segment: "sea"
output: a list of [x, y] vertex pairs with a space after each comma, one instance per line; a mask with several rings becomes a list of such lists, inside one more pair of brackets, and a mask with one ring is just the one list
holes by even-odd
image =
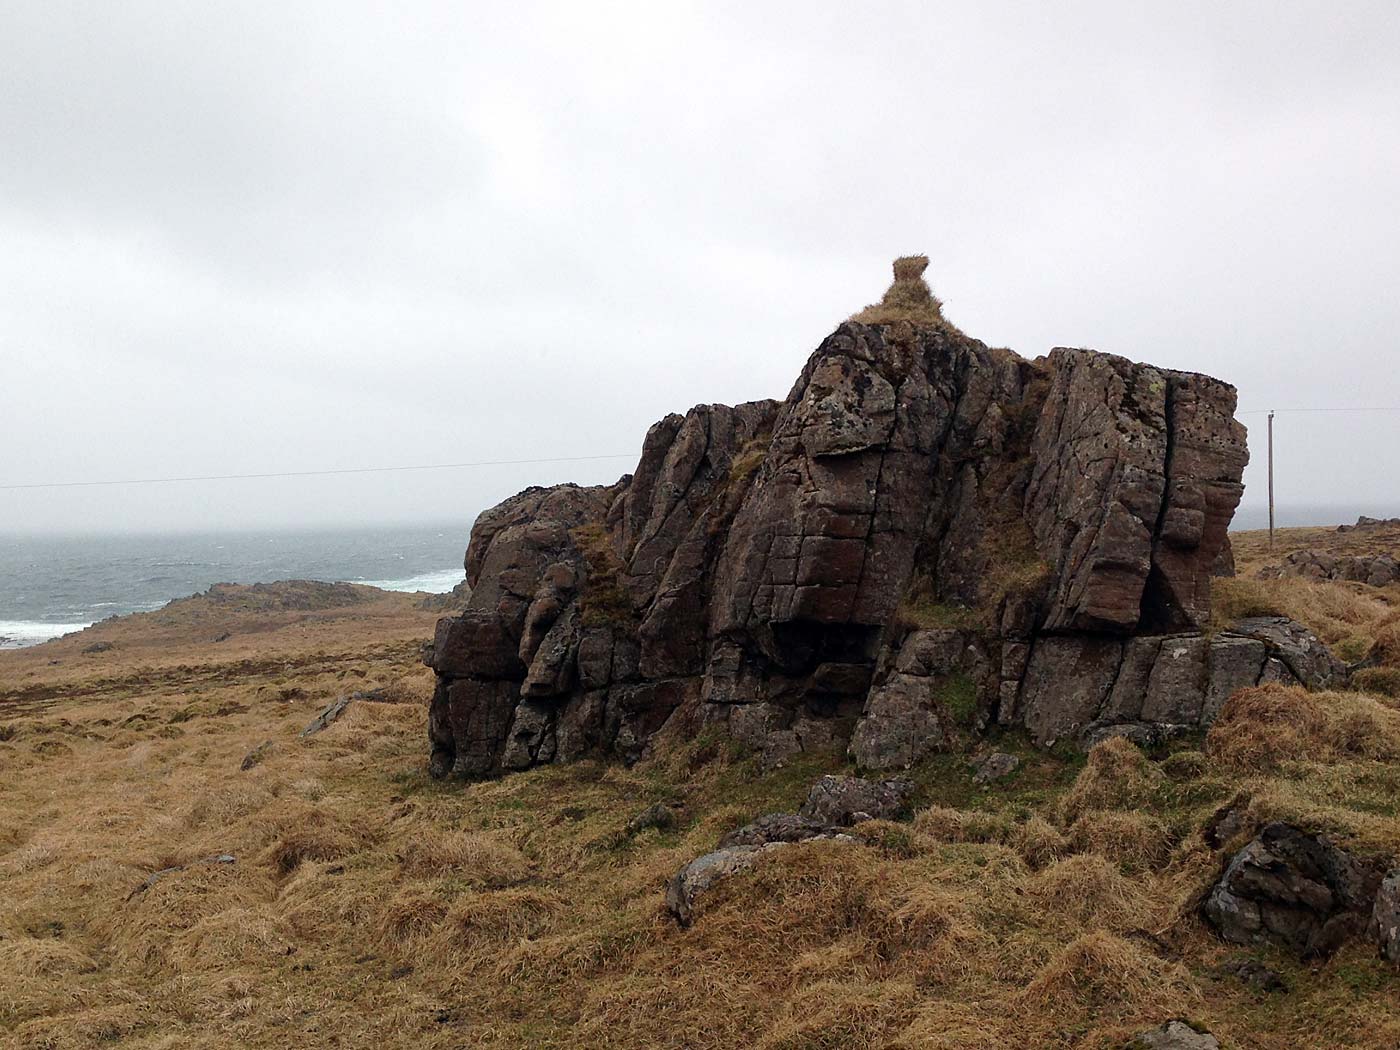
[[[170, 535], [25, 536], [0, 534], [0, 649], [32, 645], [81, 629], [107, 617], [157, 609], [173, 599], [195, 594], [218, 582], [256, 583], [290, 579], [356, 582], [396, 591], [448, 592], [464, 578], [463, 561], [470, 523], [456, 524], [303, 531], [197, 533]], [[1360, 513], [1386, 517], [1400, 513], [1400, 506], [1281, 506], [1275, 520], [1279, 527], [1352, 523]], [[1234, 529], [1266, 528], [1267, 511], [1248, 505], [1235, 514]]]
[[471, 524], [437, 525], [303, 531], [198, 533], [170, 535], [0, 535], [0, 648], [16, 648], [35, 644], [76, 631], [108, 617], [158, 609], [171, 600], [197, 593], [218, 582], [254, 583], [293, 579], [360, 583], [396, 591], [447, 592], [464, 579], [463, 558]]

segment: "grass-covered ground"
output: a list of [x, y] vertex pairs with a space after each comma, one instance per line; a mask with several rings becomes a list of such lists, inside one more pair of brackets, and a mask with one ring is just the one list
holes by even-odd
[[[1241, 694], [1210, 735], [1149, 756], [1118, 740], [1086, 756], [1035, 751], [1013, 733], [977, 742], [911, 772], [920, 789], [911, 820], [862, 825], [858, 844], [819, 842], [778, 850], [704, 899], [693, 927], [682, 931], [662, 911], [662, 888], [675, 869], [760, 812], [794, 809], [817, 774], [845, 768], [841, 755], [809, 756], [768, 774], [718, 740], [703, 739], [636, 767], [584, 762], [467, 786], [427, 778], [425, 712], [431, 677], [417, 654], [435, 615], [396, 595], [340, 609], [235, 612], [231, 637], [207, 617], [121, 623], [32, 650], [0, 654], [0, 1047], [583, 1047], [946, 1048], [1121, 1047], [1130, 1035], [1173, 1016], [1210, 1028], [1227, 1048], [1400, 1046], [1400, 973], [1359, 944], [1318, 965], [1221, 944], [1193, 914], [1196, 900], [1245, 833], [1216, 851], [1200, 835], [1216, 809], [1233, 799], [1255, 823], [1278, 816], [1326, 829], [1356, 848], [1400, 857], [1400, 711], [1389, 696], [1273, 690]], [[1244, 579], [1224, 587], [1223, 600], [1297, 605], [1318, 629], [1384, 646], [1392, 595], [1254, 587]], [[336, 695], [382, 685], [398, 703], [358, 703], [324, 734], [297, 734]], [[970, 778], [972, 749], [1014, 751], [1023, 764], [1008, 780], [981, 789]], [[661, 799], [684, 804], [676, 829], [626, 834], [628, 818]], [[1283, 975], [1288, 992], [1259, 991], [1229, 971], [1241, 959], [1256, 959]], [[272, 745], [248, 771], [242, 759], [264, 740]], [[103, 636], [115, 642], [106, 653], [80, 651]], [[197, 863], [225, 853], [234, 863]]]

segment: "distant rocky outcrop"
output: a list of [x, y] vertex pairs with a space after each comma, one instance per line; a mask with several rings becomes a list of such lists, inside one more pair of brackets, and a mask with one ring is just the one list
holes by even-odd
[[303, 580], [286, 580], [270, 583], [239, 584], [235, 583], [216, 583], [201, 593], [169, 602], [160, 612], [184, 612], [206, 607], [212, 611], [260, 612], [309, 611], [349, 606], [373, 600], [380, 592], [364, 585]]
[[438, 594], [430, 594], [418, 602], [418, 607], [425, 610], [446, 612], [464, 609], [471, 597], [471, 587], [465, 579], [447, 592]]
[[1307, 579], [1358, 582], [1378, 587], [1400, 582], [1400, 562], [1394, 553], [1347, 555], [1341, 555], [1319, 550], [1304, 549], [1290, 553], [1280, 565], [1265, 566], [1255, 573], [1259, 578], [1268, 579], [1299, 577]]
[[438, 674], [429, 727], [434, 773], [483, 776], [596, 753], [637, 760], [660, 733], [686, 739], [712, 726], [777, 762], [796, 752], [846, 746], [864, 768], [898, 769], [946, 746], [957, 729], [994, 723], [1026, 727], [1039, 742], [1207, 724], [1233, 689], [1271, 680], [1312, 682], [1336, 670], [1316, 653], [1317, 641], [1287, 621], [1250, 622], [1208, 635], [1212, 576], [1228, 563], [1226, 531], [1240, 497], [1247, 451], [1233, 386], [1211, 377], [1154, 367], [1093, 350], [1061, 348], [1033, 361], [964, 336], [907, 286], [922, 268], [917, 257], [899, 273], [900, 293], [873, 313], [882, 323], [845, 322], [816, 348], [786, 400], [700, 406], [651, 427], [635, 472], [610, 486], [531, 488], [480, 515], [464, 560], [472, 595], [461, 614], [440, 620], [429, 660]]
[[1360, 515], [1354, 525], [1339, 525], [1336, 531], [1340, 533], [1348, 532], [1357, 529], [1374, 529], [1389, 526], [1400, 526], [1400, 517], [1378, 518], [1365, 515]]

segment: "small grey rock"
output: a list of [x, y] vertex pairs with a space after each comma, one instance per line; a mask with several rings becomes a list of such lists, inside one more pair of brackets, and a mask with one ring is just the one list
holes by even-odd
[[1382, 957], [1400, 964], [1400, 868], [1389, 872], [1382, 882], [1374, 903], [1372, 918], [1372, 932], [1379, 944]]
[[696, 900], [718, 882], [751, 867], [758, 854], [765, 850], [780, 848], [783, 844], [776, 843], [765, 846], [736, 846], [711, 852], [695, 859], [682, 866], [668, 883], [665, 898], [666, 906], [682, 927], [688, 927], [693, 919]]
[[750, 823], [725, 835], [718, 844], [718, 848], [722, 849], [740, 845], [763, 845], [773, 843], [792, 843], [819, 837], [829, 837], [833, 832], [831, 826], [799, 815], [775, 813], [765, 815]]
[[1134, 1046], [1151, 1050], [1219, 1050], [1220, 1042], [1212, 1035], [1198, 1030], [1179, 1020], [1172, 1020], [1156, 1028], [1140, 1034], [1134, 1041]]
[[304, 738], [322, 732], [337, 721], [344, 713], [353, 701], [353, 697], [348, 695], [338, 698], [322, 710], [303, 730], [300, 735]]
[[903, 780], [872, 781], [856, 777], [826, 775], [820, 778], [813, 786], [799, 811], [799, 815], [822, 824], [833, 826], [850, 826], [862, 820], [873, 819], [893, 819], [905, 810], [914, 787], [911, 782]]
[[274, 742], [269, 739], [262, 742], [248, 752], [244, 757], [240, 765], [240, 771], [249, 771], [261, 763], [271, 752], [274, 748]]
[[1016, 770], [1020, 764], [1019, 758], [1010, 754], [999, 752], [995, 752], [979, 760], [975, 765], [974, 782], [978, 784], [985, 784], [1006, 777]]

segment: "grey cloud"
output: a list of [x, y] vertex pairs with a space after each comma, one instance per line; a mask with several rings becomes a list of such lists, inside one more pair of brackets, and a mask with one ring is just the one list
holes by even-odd
[[[892, 255], [923, 249], [950, 316], [971, 333], [1034, 357], [1055, 345], [1088, 345], [1235, 381], [1244, 407], [1400, 403], [1392, 346], [1400, 314], [1393, 287], [1400, 242], [1400, 15], [1391, 2], [1183, 4], [413, 5], [57, 4], [20, 1], [0, 14], [0, 356], [1, 482], [551, 456], [635, 450], [651, 420], [696, 402], [784, 395], [810, 347], [841, 317], [880, 295]], [[157, 489], [0, 493], [4, 524], [16, 528], [144, 527], [464, 518], [528, 482], [610, 479], [631, 465], [621, 462], [506, 470]], [[1400, 510], [1393, 456], [1400, 414], [1280, 417], [1280, 499]], [[1262, 445], [1256, 443], [1247, 506], [1262, 499]]]

